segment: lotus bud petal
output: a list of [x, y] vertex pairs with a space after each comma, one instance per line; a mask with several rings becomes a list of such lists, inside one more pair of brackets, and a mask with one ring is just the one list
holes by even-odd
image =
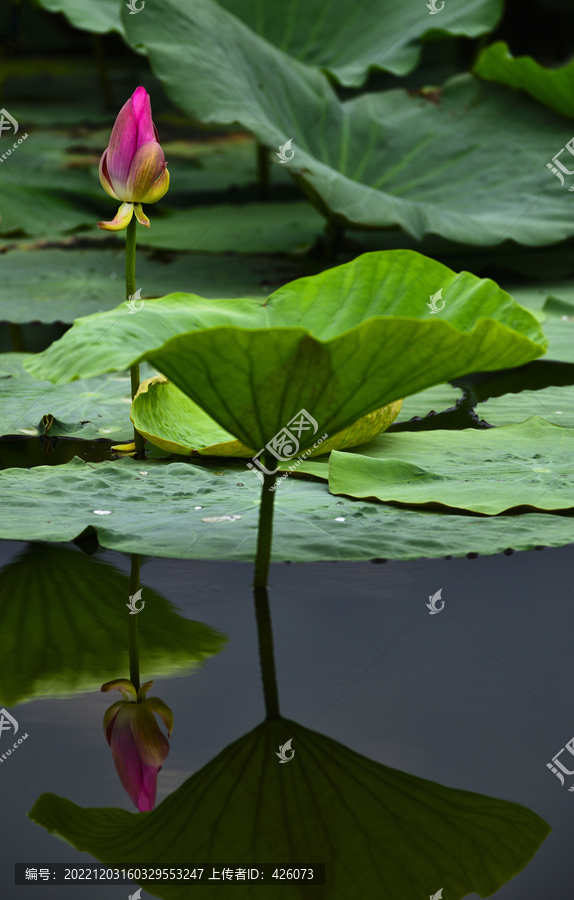
[[101, 690], [103, 692], [108, 692], [115, 689], [120, 690], [125, 700], [130, 700], [135, 702], [137, 698], [137, 694], [133, 683], [127, 679], [115, 679], [102, 685]]
[[134, 206], [134, 213], [138, 222], [143, 225], [149, 228], [150, 224], [149, 218], [145, 214], [140, 203], [136, 203]]
[[111, 231], [120, 231], [126, 229], [132, 218], [134, 211], [134, 204], [130, 202], [124, 202], [119, 208], [113, 220], [107, 222], [103, 221], [97, 223], [99, 229]]

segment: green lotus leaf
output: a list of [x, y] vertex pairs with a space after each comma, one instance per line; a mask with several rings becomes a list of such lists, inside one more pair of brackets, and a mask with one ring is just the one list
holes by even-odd
[[[299, 445], [295, 452], [311, 447], [319, 434], [333, 437], [372, 411], [425, 388], [472, 371], [501, 369], [520, 365], [544, 353], [545, 339], [536, 320], [493, 282], [464, 272], [459, 274], [410, 250], [365, 254], [354, 261], [280, 288], [263, 304], [248, 299], [209, 301], [194, 295], [176, 294], [149, 302], [134, 316], [125, 307], [80, 319], [58, 342], [26, 363], [27, 370], [36, 377], [62, 382], [126, 368], [146, 359], [245, 447], [261, 448], [291, 424], [303, 409], [316, 425], [298, 433]], [[445, 306], [439, 316], [430, 312], [428, 298], [441, 289]]]
[[[40, 6], [51, 12], [57, 13], [62, 12], [72, 25], [77, 28], [97, 33], [106, 33], [115, 30], [124, 36], [124, 30], [122, 25], [120, 3], [116, 0], [38, 0]], [[142, 0], [136, 0], [135, 9], [143, 10]]]
[[[509, 50], [508, 45], [501, 41], [493, 44], [482, 51], [473, 69], [473, 73], [484, 79], [506, 85], [514, 90], [519, 89], [523, 90], [546, 106], [567, 117], [574, 117], [574, 60], [565, 66], [555, 69], [546, 68], [529, 56], [514, 57]], [[549, 155], [549, 159], [561, 148], [557, 146]]]
[[[31, 355], [22, 353], [6, 353], [0, 355], [0, 435], [17, 435], [34, 436], [47, 434], [51, 437], [77, 438], [87, 440], [122, 440], [133, 439], [133, 427], [130, 421], [131, 389], [129, 372], [121, 372], [71, 384], [54, 385], [47, 381], [39, 381], [28, 374], [23, 367], [24, 362]], [[144, 365], [141, 372], [144, 377], [152, 372], [149, 366]]]
[[[131, 419], [137, 430], [150, 442], [163, 449], [183, 455], [199, 454], [208, 456], [251, 457], [257, 452], [235, 440], [199, 407], [162, 375], [158, 375], [141, 383], [131, 408]], [[310, 456], [326, 453], [333, 449], [340, 449], [364, 443], [386, 429], [396, 417], [402, 405], [402, 400], [398, 400], [363, 417], [347, 429], [322, 443]]]
[[[285, 254], [313, 243], [324, 229], [324, 218], [305, 199], [291, 202], [254, 202], [227, 206], [223, 215], [220, 205], [215, 203], [207, 206], [194, 206], [190, 209], [162, 210], [161, 218], [154, 219], [152, 227], [140, 230], [147, 232], [138, 236], [138, 243], [142, 246], [163, 249], [211, 253], [258, 254], [264, 253]], [[226, 263], [224, 257], [221, 261], [224, 267]]]
[[328, 466], [329, 489], [333, 494], [375, 498], [388, 502], [440, 505], [491, 515], [520, 507], [537, 510], [565, 510], [574, 508], [574, 485], [570, 477], [574, 447], [574, 429], [552, 425], [537, 415], [524, 422], [492, 429], [389, 434], [380, 436], [361, 449], [349, 452], [333, 451]]
[[[72, 252], [63, 249], [21, 250], [8, 251], [2, 255], [2, 292], [0, 298], [0, 320], [17, 323], [41, 322], [45, 323], [62, 322], [71, 324], [76, 318], [116, 307], [125, 298], [125, 250], [93, 247], [89, 250], [76, 249]], [[183, 255], [168, 264], [139, 251], [137, 255], [136, 268], [141, 300], [178, 290], [185, 284], [193, 284], [197, 292], [206, 297], [265, 297], [267, 292], [260, 282], [273, 282], [281, 277], [296, 278], [305, 273], [305, 267], [299, 262], [269, 257], [220, 256], [215, 266], [212, 255]]]
[[[163, 463], [149, 458], [145, 463], [126, 458], [117, 461], [89, 464], [77, 458], [62, 465], [0, 470], [0, 539], [60, 542], [73, 540], [89, 527], [102, 547], [125, 553], [137, 552], [164, 558], [253, 561], [256, 548], [262, 485], [241, 460], [212, 460], [196, 457], [194, 462]], [[510, 548], [530, 551], [540, 546], [559, 547], [574, 542], [574, 518], [560, 514], [527, 513], [517, 516], [459, 515], [450, 510], [399, 506], [357, 499], [352, 501], [330, 494], [326, 483], [290, 475], [274, 492], [273, 561], [362, 560], [377, 558], [411, 560], [420, 558], [465, 557], [469, 552], [490, 556]], [[323, 464], [318, 459], [304, 461], [298, 470]]]
[[[41, 696], [60, 696], [98, 689], [103, 682], [128, 674], [128, 623], [129, 577], [110, 565], [73, 549], [33, 543], [2, 569], [0, 583], [0, 651], [3, 661], [0, 677], [0, 703], [9, 706]], [[146, 586], [144, 577], [141, 591], [146, 613], [138, 618], [139, 657], [143, 680], [188, 672], [202, 660], [219, 652], [226, 638], [212, 628], [179, 615], [174, 606], [154, 590]]]
[[534, 411], [551, 424], [574, 429], [574, 385], [567, 386], [554, 386], [535, 391], [523, 391], [518, 394], [510, 393], [489, 399], [481, 403], [476, 409], [478, 415], [492, 426], [499, 426], [513, 424], [521, 422]]
[[[550, 831], [548, 824], [529, 809], [518, 804], [444, 786], [386, 766], [365, 757], [326, 736], [310, 730], [293, 721], [281, 719], [267, 720], [226, 748], [163, 801], [152, 813], [133, 814], [119, 809], [85, 809], [53, 794], [42, 794], [28, 815], [32, 820], [110, 867], [141, 867], [142, 860], [180, 867], [183, 861], [227, 861], [246, 867], [265, 860], [279, 860], [286, 866], [325, 862], [329, 900], [383, 896], [388, 900], [428, 896], [430, 888], [442, 886], [446, 897], [456, 900], [476, 891], [482, 897], [489, 896], [526, 866]], [[188, 900], [189, 884], [159, 884], [141, 881], [147, 892], [167, 900]], [[277, 882], [272, 894], [281, 900], [326, 894], [324, 890]], [[295, 755], [288, 765], [277, 764], [277, 749], [291, 739]], [[210, 900], [228, 895], [224, 883], [201, 887]], [[249, 884], [235, 883], [234, 894], [251, 899], [256, 893]]]
[[162, 375], [158, 375], [142, 382], [131, 406], [131, 420], [138, 431], [148, 440], [155, 445], [170, 452], [185, 455], [199, 454], [209, 456], [252, 457], [256, 451], [247, 448], [221, 427], [195, 403]]
[[[121, 14], [131, 46], [145, 46], [153, 69], [175, 106], [206, 124], [238, 124], [253, 133], [278, 165], [279, 148], [291, 141], [285, 165], [320, 212], [337, 226], [354, 229], [386, 229], [399, 227], [417, 239], [431, 233], [467, 244], [494, 245], [506, 240], [532, 245], [550, 244], [574, 234], [574, 218], [557, 181], [540, 164], [564, 145], [564, 119], [527, 97], [466, 74], [453, 77], [442, 86], [414, 91], [399, 89], [341, 101], [325, 75], [280, 51], [213, 0], [146, 0], [146, 15]], [[520, 149], [520, 161], [509, 149], [509, 134]], [[428, 17], [421, 3], [420, 21], [440, 20], [440, 16]], [[404, 4], [395, 5], [398, 15]]]
[[423, 16], [419, 0], [406, 0], [399, 4], [386, 0], [358, 4], [351, 9], [345, 0], [311, 0], [303, 5], [297, 0], [289, 0], [271, 7], [258, 0], [219, 0], [220, 4], [272, 44], [303, 62], [326, 70], [341, 84], [358, 88], [365, 82], [369, 70], [376, 69], [402, 76], [413, 70], [419, 61], [421, 48], [417, 41], [431, 31], [434, 38], [450, 35], [475, 38], [494, 28], [502, 13], [503, 0], [480, 0], [470, 3], [465, 0], [451, 0], [441, 8], [440, 0], [436, 5], [441, 11], [440, 19], [434, 19], [426, 9]]
[[[431, 32], [433, 37], [454, 36], [477, 38], [495, 27], [502, 13], [503, 0], [450, 0], [439, 21], [429, 17], [430, 13], [421, 15], [419, 0], [408, 0], [399, 5], [386, 0], [363, 4], [351, 14], [345, 0], [313, 0], [302, 7], [297, 0], [289, 0], [266, 10], [261, 0], [220, 0], [220, 4], [277, 47], [309, 65], [323, 68], [342, 84], [357, 87], [364, 83], [370, 69], [384, 70], [400, 76], [412, 71], [419, 61], [421, 50], [418, 40]], [[99, 33], [115, 30], [124, 34], [121, 18], [122, 0], [39, 0], [40, 5], [53, 12], [62, 12], [75, 27]], [[182, 6], [189, 15], [193, 8], [193, 0], [182, 0]], [[142, 10], [141, 0], [135, 0], [135, 9]]]

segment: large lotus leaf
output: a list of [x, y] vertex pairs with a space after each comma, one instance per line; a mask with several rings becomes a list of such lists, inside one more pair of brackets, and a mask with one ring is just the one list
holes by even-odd
[[[488, 897], [526, 866], [550, 831], [548, 824], [529, 809], [518, 804], [444, 786], [380, 764], [327, 737], [286, 719], [267, 720], [225, 749], [162, 802], [154, 812], [135, 814], [119, 809], [85, 809], [53, 794], [42, 794], [28, 817], [111, 867], [129, 868], [154, 859], [163, 866], [181, 866], [184, 860], [212, 862], [223, 860], [249, 867], [258, 862], [279, 859], [284, 867], [325, 862], [327, 889], [277, 883], [272, 896], [285, 900], [318, 896], [338, 900], [369, 900], [380, 895], [390, 900], [429, 896], [429, 888], [442, 886], [447, 897], [457, 900], [472, 892]], [[183, 900], [191, 895], [189, 884], [163, 884], [141, 881], [147, 892], [167, 900]], [[289, 765], [278, 765], [276, 750], [291, 738], [295, 755]], [[224, 883], [202, 886], [203, 895], [214, 900], [228, 895]], [[256, 898], [262, 889], [237, 882], [233, 893], [243, 898]]]
[[[62, 12], [74, 27], [97, 33], [106, 33], [112, 30], [124, 34], [121, 18], [119, 0], [38, 0], [40, 6], [54, 13]], [[143, 9], [141, 0], [137, 0], [136, 9]]]
[[[182, 392], [161, 374], [142, 383], [132, 405], [131, 418], [137, 430], [147, 439], [160, 448], [184, 455], [198, 454], [210, 456], [252, 457], [256, 451], [248, 448], [237, 441]], [[315, 455], [364, 443], [385, 430], [396, 417], [402, 405], [401, 399], [370, 413], [339, 434], [323, 442], [311, 455]]]
[[[137, 461], [127, 458], [115, 462], [85, 463], [77, 458], [63, 465], [0, 470], [0, 539], [60, 542], [72, 540], [91, 526], [103, 547], [126, 553], [138, 552], [159, 557], [190, 559], [253, 561], [256, 547], [261, 491], [260, 482], [243, 462], [227, 460], [164, 464], [157, 460]], [[510, 548], [530, 551], [541, 545], [559, 547], [574, 541], [574, 517], [530, 512], [519, 516], [487, 517], [402, 508], [372, 501], [352, 500], [331, 495], [326, 484], [292, 476], [281, 482], [274, 496], [273, 561], [292, 561], [438, 558], [448, 555], [462, 557], [469, 553], [492, 555]], [[320, 465], [312, 461], [303, 465]]]
[[[36, 697], [57, 696], [98, 689], [102, 683], [118, 677], [128, 677], [128, 625], [129, 577], [110, 565], [66, 547], [31, 544], [2, 569], [0, 581], [0, 652], [2, 659], [0, 674], [0, 703], [10, 706]], [[145, 584], [144, 575], [141, 600], [146, 604], [138, 618], [138, 640], [140, 664], [143, 680], [188, 671], [203, 659], [219, 652], [225, 640], [221, 634], [206, 625], [181, 617], [169, 601]]]
[[[34, 436], [47, 433], [52, 437], [62, 436], [87, 440], [105, 439], [118, 441], [133, 438], [133, 427], [130, 421], [131, 389], [129, 373], [117, 373], [64, 385], [55, 385], [48, 381], [39, 381], [28, 374], [23, 368], [23, 362], [29, 358], [28, 354], [7, 353], [0, 355], [0, 435], [21, 435]], [[143, 378], [152, 371], [146, 364], [142, 369]]]
[[[175, 105], [206, 123], [238, 123], [253, 133], [262, 144], [275, 149], [291, 138], [294, 157], [286, 165], [322, 214], [349, 228], [400, 228], [419, 239], [428, 232], [471, 244], [493, 245], [509, 239], [531, 245], [550, 244], [574, 233], [574, 220], [560, 187], [541, 163], [551, 147], [564, 145], [564, 122], [558, 115], [507, 89], [464, 74], [451, 79], [440, 89], [417, 92], [402, 90], [366, 94], [342, 103], [324, 75], [275, 48], [212, 0], [194, 0], [184, 5], [180, 0], [147, 0], [146, 15], [129, 16], [124, 8], [124, 24], [131, 44], [146, 47], [153, 68]], [[519, 159], [509, 144], [509, 133], [520, 152]]]
[[[280, 288], [263, 304], [248, 300], [208, 301], [193, 295], [176, 294], [149, 302], [134, 316], [125, 307], [76, 321], [63, 338], [25, 364], [32, 375], [60, 382], [125, 368], [146, 359], [246, 447], [262, 448], [304, 409], [317, 425], [299, 434], [301, 451], [313, 445], [317, 431], [332, 437], [371, 411], [437, 383], [471, 372], [518, 366], [544, 353], [545, 340], [537, 322], [493, 282], [465, 273], [456, 274], [440, 264], [411, 251], [366, 254], [352, 262]], [[446, 307], [439, 316], [427, 310], [429, 297], [441, 286]]]
[[[414, 69], [420, 59], [420, 46], [416, 41], [431, 31], [434, 39], [448, 34], [474, 38], [494, 28], [502, 12], [503, 0], [451, 0], [442, 7], [439, 19], [429, 18], [433, 13], [422, 9], [419, 0], [404, 0], [399, 4], [389, 0], [363, 0], [352, 7], [344, 0], [312, 0], [303, 4], [296, 0], [290, 0], [265, 7], [263, 0], [219, 0], [220, 4], [247, 24], [252, 29], [282, 50], [306, 63], [326, 70], [343, 85], [357, 87], [362, 86], [370, 69], [379, 69], [403, 76]], [[183, 0], [184, 7], [192, 4], [193, 0]]]
[[[559, 69], [549, 69], [539, 64], [530, 56], [513, 57], [506, 43], [501, 41], [493, 44], [483, 50], [475, 64], [473, 71], [479, 77], [506, 85], [513, 89], [522, 89], [548, 107], [565, 116], [574, 117], [574, 60]], [[549, 156], [552, 157], [561, 147], [557, 147]]]
[[[116, 307], [125, 298], [125, 249], [93, 248], [89, 250], [48, 249], [35, 251], [12, 250], [2, 255], [2, 290], [0, 298], [0, 320], [18, 323], [59, 321], [71, 324], [75, 318]], [[192, 288], [204, 297], [266, 297], [268, 284], [283, 280], [288, 281], [305, 273], [304, 264], [293, 261], [261, 256], [250, 258], [226, 255], [214, 260], [212, 256], [186, 255], [166, 262], [150, 258], [140, 250], [136, 262], [137, 284], [142, 299], [178, 290], [183, 286]]]
[[574, 446], [574, 430], [553, 425], [538, 416], [533, 416], [521, 424], [483, 430], [441, 431], [381, 435], [359, 450], [348, 452], [334, 451], [329, 460], [329, 488], [332, 493], [411, 504], [436, 504], [493, 515], [518, 507], [545, 510], [565, 510], [574, 508], [574, 482], [571, 477]]

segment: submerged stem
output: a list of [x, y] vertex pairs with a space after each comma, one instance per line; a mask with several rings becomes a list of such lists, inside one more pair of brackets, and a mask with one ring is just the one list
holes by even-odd
[[[126, 284], [126, 299], [128, 300], [135, 294], [136, 290], [135, 270], [136, 266], [136, 238], [137, 220], [134, 214], [127, 227], [126, 240], [125, 276]], [[139, 363], [130, 367], [131, 383], [131, 390], [132, 400], [134, 399], [140, 384]], [[141, 459], [145, 458], [145, 444], [143, 436], [134, 428], [134, 438], [136, 453], [136, 458]]]
[[[140, 685], [139, 660], [137, 615], [129, 614], [129, 656], [130, 680], [134, 686], [136, 691], [139, 691]], [[138, 591], [140, 577], [141, 559], [139, 554], [131, 554], [130, 582], [130, 599]]]

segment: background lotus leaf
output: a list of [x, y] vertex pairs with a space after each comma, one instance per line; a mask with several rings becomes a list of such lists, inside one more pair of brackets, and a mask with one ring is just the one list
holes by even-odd
[[[494, 28], [502, 13], [503, 0], [452, 0], [442, 8], [439, 0], [436, 7], [441, 10], [440, 19], [429, 18], [431, 13], [421, 9], [419, 0], [407, 0], [398, 4], [390, 0], [357, 3], [351, 16], [346, 0], [315, 0], [302, 4], [296, 0], [279, 3], [271, 9], [260, 0], [219, 0], [220, 4], [259, 34], [285, 52], [310, 65], [316, 66], [328, 72], [344, 86], [361, 87], [370, 69], [378, 69], [404, 76], [418, 65], [421, 49], [416, 40], [431, 32], [434, 38], [449, 35], [476, 38]], [[193, 1], [184, 0], [184, 5]]]
[[[54, 385], [48, 381], [39, 381], [24, 371], [23, 364], [30, 354], [16, 353], [0, 354], [0, 435], [18, 435], [35, 436], [47, 433], [52, 437], [77, 438], [87, 440], [127, 440], [133, 438], [133, 428], [130, 421], [131, 391], [129, 373], [121, 372], [71, 384]], [[141, 370], [144, 377], [152, 371], [145, 363]]]
[[334, 451], [329, 460], [329, 488], [332, 493], [412, 504], [437, 504], [492, 515], [517, 507], [546, 510], [565, 510], [574, 508], [574, 485], [570, 477], [574, 444], [574, 430], [550, 424], [538, 416], [533, 416], [523, 423], [485, 430], [440, 431], [381, 435], [362, 449], [349, 452]]
[[465, 74], [453, 77], [441, 87], [417, 91], [393, 90], [340, 101], [326, 76], [277, 49], [212, 0], [196, 0], [184, 5], [178, 0], [146, 0], [146, 15], [131, 15], [123, 8], [124, 24], [131, 46], [145, 47], [153, 69], [174, 105], [206, 124], [240, 124], [275, 152], [290, 139], [295, 153], [287, 167], [318, 209], [338, 225], [353, 228], [400, 228], [420, 240], [427, 232], [470, 244], [492, 245], [508, 239], [530, 245], [546, 245], [574, 234], [570, 204], [540, 160], [565, 144], [563, 118], [512, 91]]
[[[116, 0], [37, 0], [43, 8], [55, 13], [62, 12], [74, 27], [97, 33], [104, 33], [114, 30], [123, 35], [124, 31], [121, 20], [120, 2]], [[142, 0], [136, 0], [135, 9], [143, 9]]]
[[[473, 69], [474, 73], [484, 79], [500, 83], [514, 89], [523, 90], [548, 107], [566, 117], [574, 117], [574, 61], [556, 69], [545, 68], [529, 56], [514, 57], [509, 50], [508, 45], [501, 41], [483, 49]], [[561, 148], [557, 147], [549, 156], [553, 156]]]

